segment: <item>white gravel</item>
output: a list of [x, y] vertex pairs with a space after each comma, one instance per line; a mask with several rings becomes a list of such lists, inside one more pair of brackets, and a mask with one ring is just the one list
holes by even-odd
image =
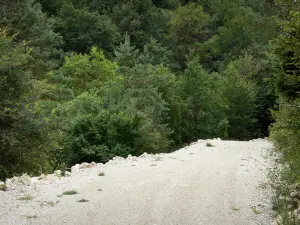
[[[268, 141], [260, 139], [247, 142], [223, 141], [215, 139], [210, 141], [206, 140], [200, 140], [190, 146], [169, 154], [149, 155], [145, 154], [140, 157], [116, 158], [105, 165], [99, 164], [89, 164], [77, 165], [72, 168], [72, 173], [70, 177], [60, 177], [56, 175], [49, 175], [39, 178], [24, 179], [24, 184], [16, 184], [16, 180], [8, 182], [8, 191], [0, 191], [0, 224], [7, 225], [35, 224], [104, 225], [241, 225], [272, 224], [273, 220], [271, 208], [271, 190], [267, 184], [267, 168], [272, 165], [272, 146]], [[62, 192], [74, 189], [79, 193], [75, 195], [58, 197]], [[33, 200], [23, 201], [17, 199], [26, 195], [32, 196]], [[90, 201], [82, 203], [76, 202], [82, 198]], [[207, 142], [212, 143], [216, 147], [206, 147]], [[99, 172], [104, 172], [106, 176], [98, 176]]]

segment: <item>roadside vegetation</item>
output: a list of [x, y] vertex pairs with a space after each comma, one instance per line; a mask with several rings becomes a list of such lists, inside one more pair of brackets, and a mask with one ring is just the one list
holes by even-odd
[[277, 191], [277, 195], [274, 199], [274, 209], [278, 212], [277, 223], [281, 225], [296, 225], [300, 224], [300, 137], [300, 41], [300, 1], [281, 1], [281, 13], [276, 17], [276, 21], [280, 30], [280, 34], [271, 41], [272, 54], [270, 56], [273, 62], [278, 61], [280, 66], [277, 70], [272, 81], [278, 96], [276, 109], [272, 111], [273, 117], [275, 121], [270, 128], [270, 139], [274, 144], [277, 151], [281, 153], [279, 160], [282, 166], [274, 171], [275, 177], [273, 177], [274, 186]]

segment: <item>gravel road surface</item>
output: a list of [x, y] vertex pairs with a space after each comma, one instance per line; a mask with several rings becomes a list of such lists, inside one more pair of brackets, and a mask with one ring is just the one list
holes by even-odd
[[[153, 155], [145, 154], [139, 157], [117, 158], [106, 164], [83, 164], [74, 166], [69, 177], [62, 177], [54, 174], [26, 180], [21, 185], [14, 181], [8, 181], [8, 191], [0, 191], [0, 225], [42, 224], [95, 225], [241, 225], [272, 224], [271, 197], [272, 192], [267, 183], [267, 170], [272, 164], [272, 145], [266, 140], [261, 139], [245, 142], [215, 140], [200, 140], [196, 143], [172, 153]], [[60, 195], [65, 191], [74, 189], [79, 193], [74, 195]], [[206, 147], [207, 143], [211, 143], [214, 147]], [[29, 200], [20, 200], [24, 197]], [[87, 202], [78, 202], [83, 199]]]

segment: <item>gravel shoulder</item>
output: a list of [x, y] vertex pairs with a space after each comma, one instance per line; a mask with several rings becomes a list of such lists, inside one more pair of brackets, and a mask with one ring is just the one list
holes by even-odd
[[[102, 225], [225, 225], [243, 225], [270, 224], [274, 221], [271, 208], [271, 199], [272, 191], [267, 183], [267, 169], [273, 165], [273, 146], [266, 140], [261, 139], [245, 142], [215, 140], [200, 140], [196, 143], [172, 153], [152, 155], [146, 154], [139, 157], [129, 157], [125, 159], [117, 157], [106, 164], [83, 164], [74, 166], [69, 177], [61, 177], [53, 174], [37, 178], [32, 178], [22, 184], [11, 183], [8, 187], [8, 191], [0, 191], [0, 224], [6, 225], [37, 224], [62, 224], [75, 225], [79, 224]], [[79, 194], [59, 196], [65, 191], [75, 189]], [[17, 200], [25, 196], [31, 196], [32, 200]], [[214, 147], [206, 147], [208, 142], [214, 145]], [[88, 202], [77, 202], [85, 198]], [[100, 172], [104, 172], [104, 176], [99, 176]]]

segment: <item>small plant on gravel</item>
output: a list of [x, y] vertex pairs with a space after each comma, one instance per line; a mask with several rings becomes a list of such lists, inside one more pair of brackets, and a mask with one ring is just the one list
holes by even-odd
[[240, 211], [240, 208], [234, 207], [234, 206], [230, 208], [234, 211]]
[[78, 202], [82, 203], [87, 202], [89, 202], [89, 200], [85, 199], [81, 199], [76, 202]]
[[100, 187], [98, 190], [99, 191], [103, 191]]
[[105, 173], [103, 172], [99, 172], [98, 176], [105, 176]]
[[206, 142], [206, 147], [215, 147], [215, 145], [213, 145], [213, 144], [208, 142], [207, 144]]
[[73, 189], [74, 190], [69, 190], [62, 193], [62, 195], [74, 195], [79, 193], [77, 191]]
[[152, 164], [149, 166], [157, 166], [157, 164]]
[[1, 182], [0, 187], [0, 191], [6, 191], [7, 187], [5, 183], [2, 184]]
[[49, 206], [53, 207], [60, 202], [58, 201], [55, 202], [51, 201], [43, 201], [45, 202], [41, 203], [41, 206]]
[[18, 199], [18, 200], [27, 201], [31, 200], [34, 198], [30, 195], [25, 195], [19, 198]]
[[260, 214], [260, 212], [257, 208], [256, 206], [252, 206], [251, 209], [254, 214]]
[[34, 219], [38, 217], [36, 215], [32, 215], [30, 216], [26, 216], [27, 219]]

